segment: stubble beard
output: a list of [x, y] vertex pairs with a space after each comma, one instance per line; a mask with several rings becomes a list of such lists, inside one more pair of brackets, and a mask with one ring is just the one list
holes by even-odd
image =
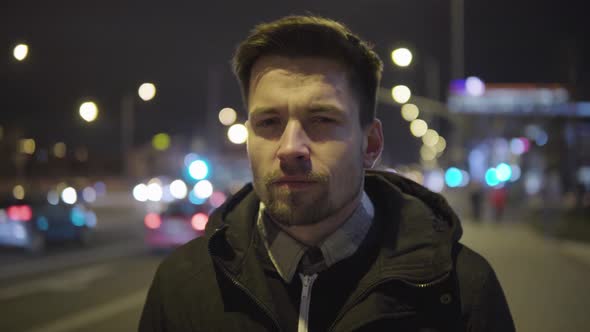
[[328, 183], [313, 184], [318, 188], [313, 188], [314, 194], [305, 191], [299, 192], [294, 192], [285, 187], [278, 188], [271, 185], [266, 187], [269, 196], [267, 202], [265, 202], [266, 208], [266, 213], [276, 222], [285, 226], [302, 225], [309, 225], [318, 223], [332, 212], [332, 201], [331, 203], [328, 187]]
[[286, 187], [278, 187], [272, 184], [272, 181], [277, 178], [272, 174], [262, 177], [255, 181], [255, 189], [262, 187], [263, 193], [259, 190], [256, 190], [265, 206], [265, 212], [276, 222], [285, 226], [304, 225], [312, 225], [320, 222], [336, 212], [347, 204], [356, 197], [362, 183], [362, 179], [358, 179], [358, 183], [351, 184], [356, 188], [351, 193], [351, 197], [348, 197], [337, 205], [332, 195], [336, 194], [330, 192], [330, 182], [328, 176], [315, 173], [309, 175], [310, 180], [317, 181], [309, 191], [293, 191]]

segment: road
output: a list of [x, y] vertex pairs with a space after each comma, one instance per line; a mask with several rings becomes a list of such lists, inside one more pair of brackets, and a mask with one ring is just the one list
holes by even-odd
[[[150, 253], [143, 247], [142, 240], [141, 220], [138, 213], [119, 211], [115, 213], [104, 212], [103, 218], [112, 218], [106, 223], [112, 226], [101, 228], [95, 244], [89, 248], [79, 249], [70, 246], [51, 248], [48, 254], [41, 257], [30, 257], [20, 252], [11, 250], [0, 251], [0, 331], [18, 332], [23, 331], [63, 332], [70, 331], [135, 331], [146, 292], [154, 272], [163, 256]], [[484, 255], [493, 265], [504, 288], [519, 331], [585, 331], [590, 324], [590, 288], [587, 282], [590, 278], [590, 262], [584, 261], [584, 257], [573, 255], [563, 243], [543, 238], [520, 223], [514, 223], [497, 225], [492, 223], [474, 224], [466, 220], [464, 224], [465, 233], [462, 241]]]

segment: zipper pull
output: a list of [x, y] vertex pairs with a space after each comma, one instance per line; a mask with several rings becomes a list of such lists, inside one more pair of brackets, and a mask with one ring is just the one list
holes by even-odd
[[309, 281], [310, 277], [306, 275], [306, 276], [303, 277], [302, 282], [302, 297], [305, 298], [308, 296], [309, 288]]

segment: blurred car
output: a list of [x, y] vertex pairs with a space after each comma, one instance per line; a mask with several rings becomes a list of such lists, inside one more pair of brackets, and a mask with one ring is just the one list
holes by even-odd
[[171, 249], [181, 245], [193, 239], [204, 235], [205, 228], [212, 208], [206, 204], [196, 205], [187, 200], [173, 201], [160, 213], [148, 213], [144, 219], [144, 225], [146, 230], [145, 241], [148, 246], [153, 249]]
[[92, 230], [96, 224], [96, 216], [94, 212], [82, 204], [70, 205], [60, 202], [54, 205], [50, 204], [45, 197], [40, 197], [21, 200], [8, 199], [0, 202], [0, 246], [21, 247], [32, 253], [39, 253], [44, 251], [49, 242], [77, 241], [82, 245], [88, 245], [92, 236]]

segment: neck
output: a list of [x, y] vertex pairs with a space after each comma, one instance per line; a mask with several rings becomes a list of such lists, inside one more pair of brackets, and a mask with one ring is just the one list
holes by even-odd
[[362, 189], [358, 194], [343, 207], [333, 214], [322, 220], [316, 223], [307, 225], [293, 225], [289, 226], [278, 223], [274, 223], [277, 225], [284, 231], [297, 240], [308, 246], [316, 246], [339, 228], [352, 214], [361, 202], [362, 194]]

